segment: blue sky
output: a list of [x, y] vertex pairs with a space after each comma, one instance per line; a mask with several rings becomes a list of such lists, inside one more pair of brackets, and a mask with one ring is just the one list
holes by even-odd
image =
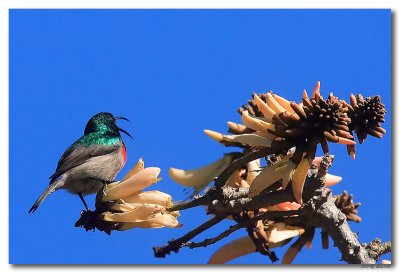
[[[241, 121], [236, 109], [248, 100], [253, 92], [264, 92], [271, 89], [290, 100], [300, 100], [303, 89], [311, 90], [317, 80], [321, 80], [321, 92], [325, 96], [332, 92], [347, 101], [350, 93], [362, 92], [366, 96], [380, 94], [388, 110], [384, 127], [388, 132], [382, 140], [368, 137], [366, 143], [357, 146], [357, 160], [351, 161], [344, 146], [330, 144], [330, 151], [337, 156], [331, 172], [343, 177], [343, 181], [332, 189], [336, 195], [345, 189], [354, 194], [356, 202], [362, 202], [359, 212], [364, 220], [359, 224], [351, 224], [354, 231], [358, 231], [360, 240], [367, 243], [378, 236], [385, 241], [391, 239], [391, 53], [391, 15], [389, 10], [10, 10], [10, 263], [25, 264], [68, 264], [105, 263], [118, 264], [205, 263], [214, 251], [230, 239], [202, 249], [184, 249], [163, 259], [153, 258], [152, 247], [165, 244], [169, 239], [179, 237], [207, 219], [202, 208], [182, 211], [180, 220], [185, 226], [179, 229], [135, 230], [113, 233], [111, 237], [99, 232], [86, 232], [73, 226], [82, 208], [79, 198], [62, 190], [50, 195], [34, 215], [27, 215], [29, 208], [46, 186], [60, 156], [73, 141], [82, 135], [87, 120], [96, 113], [106, 111], [129, 118], [132, 123], [119, 123], [134, 136], [134, 142], [127, 137], [128, 163], [119, 176], [123, 176], [139, 157], [143, 157], [146, 165], [161, 167], [163, 180], [152, 187], [170, 193], [176, 201], [186, 198], [182, 188], [168, 177], [168, 167], [193, 168], [209, 163], [234, 148], [224, 148], [203, 134], [203, 128], [226, 132], [226, 121]], [[339, 263], [340, 253], [336, 248], [321, 250], [320, 239], [316, 236], [312, 249], [302, 251], [294, 263]], [[257, 253], [236, 260], [231, 263], [269, 263], [268, 259]], [[233, 223], [226, 221], [195, 239], [200, 240], [218, 234]], [[234, 234], [231, 239], [245, 235], [242, 231]], [[284, 250], [276, 249], [277, 255], [282, 257]], [[93, 197], [87, 200], [93, 208]]]

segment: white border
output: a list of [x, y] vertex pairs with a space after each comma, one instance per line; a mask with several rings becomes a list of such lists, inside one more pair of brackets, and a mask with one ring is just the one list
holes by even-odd
[[[8, 9], [13, 8], [138, 8], [303, 8], [392, 8], [394, 21], [393, 28], [393, 45], [398, 45], [398, 19], [396, 15], [398, 0], [362, 0], [358, 1], [342, 0], [331, 1], [323, 0], [318, 1], [310, 0], [263, 1], [259, 0], [248, 0], [244, 1], [232, 0], [168, 0], [129, 0], [114, 0], [110, 1], [98, 0], [87, 1], [83, 0], [58, 0], [54, 1], [44, 0], [1, 0], [0, 5], [0, 82], [0, 125], [1, 131], [0, 138], [0, 173], [1, 177], [0, 202], [1, 213], [0, 228], [0, 260], [1, 272], [8, 272], [12, 270], [23, 271], [65, 271], [83, 271], [92, 270], [105, 272], [111, 270], [125, 271], [129, 272], [148, 269], [151, 267], [112, 267], [108, 266], [86, 267], [17, 267], [8, 265], [8, 147], [8, 31]], [[187, 267], [160, 266], [156, 268], [152, 266], [151, 270], [171, 271], [187, 271]], [[260, 271], [281, 269], [285, 270], [289, 269], [276, 266], [259, 267], [246, 268], [245, 270]], [[395, 95], [396, 91], [395, 80], [393, 80], [393, 96], [395, 100], [393, 109], [397, 112], [400, 108], [399, 101], [399, 95]], [[397, 134], [399, 126], [393, 116], [393, 132], [394, 154], [398, 155], [398, 148], [395, 144], [394, 134]], [[205, 270], [220, 271], [222, 267], [191, 267], [190, 270], [198, 271]], [[315, 266], [298, 268], [295, 270], [321, 270], [321, 268]], [[230, 271], [244, 270], [242, 266], [231, 267], [223, 267]], [[393, 179], [395, 192], [393, 196], [398, 196], [399, 186], [395, 186], [396, 175]], [[393, 63], [398, 64], [398, 55], [393, 52]], [[395, 70], [392, 75], [393, 79], [399, 78], [399, 73]], [[394, 159], [393, 170], [399, 169], [399, 165]], [[396, 213], [397, 202], [393, 197], [393, 209]], [[325, 267], [323, 270], [335, 270], [339, 267]], [[397, 217], [394, 217], [394, 227], [398, 227], [397, 222]], [[353, 270], [362, 268], [353, 266], [347, 269]], [[394, 241], [397, 236], [393, 236]], [[396, 247], [396, 241], [393, 246]]]
[[182, 0], [150, 0], [146, 1], [132, 0], [128, 1], [124, 0], [112, 0], [114, 1], [104, 0], [91, 1], [83, 0], [60, 0], [56, 1], [42, 0], [7, 0], [2, 3], [5, 8], [394, 8], [396, 0], [382, 0], [378, 1], [368, 0], [361, 1], [341, 0], [332, 1], [326, 0], [325, 1], [297, 0], [272, 1], [264, 0], [249, 0], [245, 1], [241, 0], [205, 0], [201, 1], [197, 0], [186, 1]]

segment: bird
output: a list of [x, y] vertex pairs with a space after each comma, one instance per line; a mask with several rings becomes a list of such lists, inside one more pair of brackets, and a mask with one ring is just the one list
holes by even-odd
[[118, 116], [114, 117], [111, 113], [105, 112], [101, 112], [90, 118], [86, 125], [83, 136], [77, 140], [67, 148], [59, 160], [54, 174], [50, 176], [50, 182], [48, 186], [38, 198], [30, 209], [28, 213], [34, 213], [48, 195], [59, 189], [64, 189], [79, 196], [85, 207], [86, 211], [90, 211], [83, 197], [85, 195], [96, 193], [105, 188], [106, 184], [114, 182], [117, 174], [122, 169], [126, 162], [127, 156], [126, 148], [121, 136], [120, 131], [133, 138], [128, 132], [117, 126], [116, 120], [125, 120], [130, 121], [127, 118]]

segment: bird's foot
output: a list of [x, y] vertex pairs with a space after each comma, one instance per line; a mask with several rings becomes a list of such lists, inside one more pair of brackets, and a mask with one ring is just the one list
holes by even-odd
[[95, 221], [96, 217], [96, 213], [88, 209], [86, 210], [82, 210], [81, 213], [80, 219], [75, 223], [75, 227], [81, 227], [85, 228], [86, 231], [95, 231], [96, 225]]
[[103, 194], [104, 196], [108, 196], [106, 192], [106, 186], [104, 183], [103, 190], [102, 188]]
[[102, 189], [104, 197], [105, 196], [107, 196], [106, 189], [107, 184], [110, 184], [116, 182], [116, 180], [111, 180], [113, 181], [102, 181], [103, 187]]

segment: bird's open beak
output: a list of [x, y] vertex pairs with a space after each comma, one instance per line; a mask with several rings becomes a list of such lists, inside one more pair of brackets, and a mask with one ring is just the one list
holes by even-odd
[[[125, 130], [117, 126], [117, 129], [122, 132], [129, 136], [129, 137], [133, 139], [133, 137]], [[124, 120], [129, 121], [127, 118], [119, 116], [115, 117], [114, 118], [115, 122], [117, 120]]]
[[119, 127], [117, 127], [118, 130], [124, 133], [130, 137], [132, 139], [134, 138], [125, 130]]
[[130, 121], [126, 118], [121, 116], [116, 116], [118, 117], [114, 117], [115, 122], [117, 120], [123, 120]]

